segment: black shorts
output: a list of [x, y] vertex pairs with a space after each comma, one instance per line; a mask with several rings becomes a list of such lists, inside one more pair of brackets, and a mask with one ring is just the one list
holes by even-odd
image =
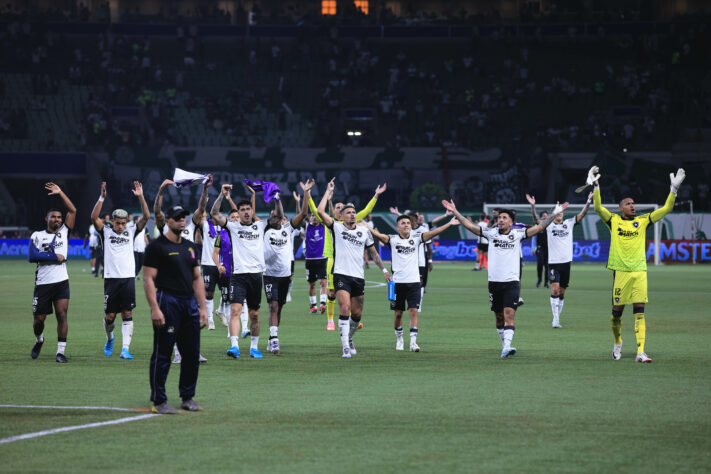
[[204, 283], [206, 292], [214, 292], [220, 276], [219, 272], [216, 266], [204, 265], [202, 267], [202, 276]]
[[364, 279], [348, 276], [340, 274], [333, 274], [334, 285], [335, 291], [343, 290], [348, 292], [351, 297], [358, 297], [364, 295]]
[[222, 302], [231, 302], [230, 297], [230, 275], [220, 275], [217, 281], [217, 285], [220, 290]]
[[290, 266], [291, 272], [290, 277], [293, 277], [295, 266], [295, 260], [292, 260], [291, 263], [291, 268]]
[[550, 283], [559, 283], [560, 287], [564, 288], [568, 288], [569, 284], [571, 263], [567, 262], [568, 263], [563, 263], [549, 264], [548, 266]]
[[518, 305], [520, 294], [520, 282], [516, 281], [509, 282], [488, 282], [490, 307], [493, 312], [502, 312], [506, 307], [516, 309]]
[[145, 254], [145, 252], [138, 252], [134, 251], [134, 257], [136, 273], [137, 277], [143, 265]]
[[484, 252], [488, 252], [488, 248], [489, 244], [487, 243], [481, 243], [481, 242], [477, 244], [477, 247], [478, 251]]
[[243, 273], [241, 274], [233, 274], [230, 278], [230, 293], [229, 298], [232, 303], [241, 303], [246, 300], [249, 309], [259, 309], [261, 305], [262, 273]]
[[91, 248], [90, 254], [90, 258], [94, 259], [99, 258], [101, 258], [101, 248], [99, 247], [93, 247], [95, 248]]
[[281, 306], [285, 304], [291, 280], [290, 277], [286, 277], [264, 276], [263, 280], [265, 293], [268, 302], [276, 301]]
[[119, 313], [122, 311], [129, 311], [136, 307], [135, 296], [135, 278], [109, 278], [104, 280], [104, 307], [105, 313]]
[[33, 315], [47, 315], [53, 313], [53, 307], [52, 303], [64, 299], [70, 299], [70, 290], [68, 280], [60, 282], [35, 286], [34, 290], [32, 306], [33, 311]]
[[305, 265], [307, 277], [307, 282], [312, 283], [327, 278], [327, 257], [322, 259], [308, 259], [305, 261]]
[[395, 301], [390, 301], [390, 310], [396, 310], [403, 311], [406, 309], [415, 308], [419, 308], [421, 297], [421, 287], [419, 283], [395, 283]]
[[419, 271], [421, 280], [421, 284], [422, 288], [427, 286], [428, 275], [429, 271], [427, 266], [423, 266], [425, 267], [419, 267]]

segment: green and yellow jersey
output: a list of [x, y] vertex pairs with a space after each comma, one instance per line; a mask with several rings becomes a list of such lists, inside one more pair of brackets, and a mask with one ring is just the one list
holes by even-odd
[[611, 240], [607, 268], [612, 270], [630, 272], [647, 271], [646, 254], [646, 231], [647, 227], [660, 220], [667, 214], [672, 211], [675, 201], [676, 195], [670, 192], [664, 206], [652, 212], [628, 220], [610, 212], [602, 206], [599, 188], [595, 188], [593, 196], [594, 208], [596, 212], [608, 227], [611, 233]]
[[[374, 196], [363, 210], [356, 213], [356, 221], [359, 222], [371, 213], [377, 202], [377, 197]], [[325, 232], [326, 236], [324, 246], [323, 257], [329, 258], [333, 258], [333, 247], [332, 232]], [[320, 224], [324, 224], [318, 213], [317, 208], [312, 198], [309, 198], [309, 203], [308, 201], [310, 212], [319, 220]]]

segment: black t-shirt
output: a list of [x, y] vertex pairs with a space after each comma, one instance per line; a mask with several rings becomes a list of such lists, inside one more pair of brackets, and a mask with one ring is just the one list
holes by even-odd
[[176, 295], [188, 296], [193, 295], [193, 268], [199, 265], [196, 255], [195, 244], [182, 238], [180, 243], [171, 242], [166, 236], [162, 235], [147, 246], [145, 254], [144, 266], [158, 269], [155, 281], [156, 289]]

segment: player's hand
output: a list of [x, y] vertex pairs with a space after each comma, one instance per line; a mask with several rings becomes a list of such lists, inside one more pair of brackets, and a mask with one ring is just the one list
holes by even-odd
[[453, 201], [453, 199], [449, 200], [451, 201], [443, 200], [442, 199], [442, 204], [445, 209], [453, 212], [456, 211], [456, 207]]
[[535, 256], [536, 250], [536, 249], [532, 247], [531, 249], [531, 253], [534, 257]]
[[429, 272], [433, 271], [433, 263], [430, 261], [428, 261], [427, 266]]
[[385, 278], [386, 282], [389, 282], [393, 279], [387, 270], [386, 268], [383, 273]]
[[300, 183], [300, 185], [302, 189], [304, 192], [305, 193], [311, 189], [315, 185], [315, 181], [313, 178], [306, 180], [306, 183]]
[[165, 179], [162, 183], [160, 187], [160, 189], [161, 191], [165, 189], [167, 187], [171, 185], [175, 185], [175, 184], [172, 180], [168, 179]]
[[453, 217], [449, 222], [449, 224], [453, 226], [460, 225], [460, 221], [455, 217]]
[[398, 209], [398, 207], [391, 207], [390, 206], [389, 211], [394, 214], [400, 215], [400, 213]]
[[154, 327], [159, 329], [165, 326], [165, 319], [163, 314], [159, 307], [154, 310], [151, 310], [151, 319], [154, 326]]
[[256, 193], [256, 192], [251, 186], [247, 185], [245, 185], [250, 193], [253, 195], [257, 194]]
[[229, 194], [232, 188], [232, 185], [230, 184], [223, 184], [221, 188], [221, 194], [224, 196], [230, 195]]
[[596, 183], [600, 177], [599, 171], [599, 167], [597, 166], [592, 166], [588, 173], [588, 176], [586, 182], [588, 185], [592, 185]]
[[335, 177], [328, 182], [327, 189], [332, 192], [334, 191], [335, 187]]
[[382, 185], [377, 186], [376, 191], [375, 189], [375, 194], [378, 196], [384, 192], [385, 192], [387, 188], [387, 184], [386, 183], [382, 183], [384, 184]]
[[[299, 201], [300, 203], [301, 197], [296, 191], [292, 191], [292, 195], [293, 199], [298, 203]], [[302, 184], [304, 183], [299, 183]]]
[[207, 188], [211, 186], [213, 182], [213, 176], [212, 174], [208, 174], [208, 179], [206, 183], [204, 183], [204, 187]]
[[552, 212], [552, 215], [556, 215], [562, 213], [568, 207], [569, 203], [567, 202], [566, 202], [561, 205], [558, 201]]
[[202, 329], [206, 327], [208, 323], [208, 317], [206, 309], [203, 305], [199, 310], [199, 314], [200, 328]]
[[685, 170], [682, 168], [678, 168], [676, 175], [670, 172], [670, 176], [672, 191], [676, 193], [681, 185], [685, 178]]
[[226, 267], [223, 265], [218, 265], [218, 270], [219, 274], [223, 275], [226, 274]]
[[529, 204], [534, 205], [536, 204], [536, 201], [534, 196], [527, 194], [526, 193], [526, 198]]
[[139, 181], [135, 181], [133, 182], [134, 186], [134, 189], [132, 189], [132, 193], [136, 196], [139, 197], [143, 195], [143, 190], [142, 185]]
[[45, 184], [45, 188], [48, 192], [49, 191], [48, 195], [54, 195], [62, 193], [61, 192], [61, 188], [53, 182], [49, 182]]
[[104, 181], [102, 181], [100, 189], [100, 197], [105, 199], [107, 195], [107, 189], [106, 182]]
[[66, 261], [66, 259], [63, 255], [59, 254], [56, 254], [58, 263], [62, 263]]

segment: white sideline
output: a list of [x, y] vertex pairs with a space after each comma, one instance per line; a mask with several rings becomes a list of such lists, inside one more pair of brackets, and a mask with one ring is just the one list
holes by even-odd
[[[95, 423], [80, 425], [58, 428], [31, 433], [24, 434], [1, 439], [0, 440], [0, 444], [10, 443], [15, 441], [34, 438], [57, 433], [96, 427], [119, 424], [159, 416], [158, 414], [144, 414], [142, 415]], [[57, 407], [60, 408], [69, 408], [67, 407]]]
[[91, 406], [61, 406], [39, 405], [22, 405], [4, 404], [0, 404], [0, 408], [29, 408], [52, 409], [63, 409], [86, 410], [106, 410], [117, 411], [132, 412], [137, 410], [132, 409], [115, 407]]

